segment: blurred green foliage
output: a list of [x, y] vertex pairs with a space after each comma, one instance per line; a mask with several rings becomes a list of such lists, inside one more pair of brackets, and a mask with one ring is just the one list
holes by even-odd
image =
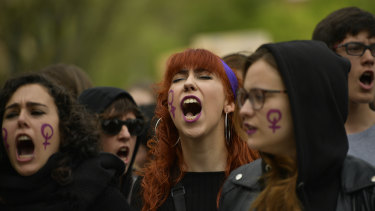
[[71, 63], [81, 67], [90, 75], [96, 85], [105, 85], [116, 86], [125, 88], [140, 80], [157, 81], [156, 64], [161, 54], [172, 51], [176, 49], [188, 47], [194, 36], [199, 33], [210, 33], [240, 30], [263, 29], [270, 33], [274, 41], [281, 41], [297, 39], [309, 39], [316, 24], [329, 13], [337, 9], [348, 6], [357, 6], [375, 14], [375, 0], [369, 0], [220, 0], [192, 0], [188, 1], [176, 0], [138, 0], [134, 1], [126, 0], [55, 0], [51, 1], [37, 0], [0, 0], [0, 83], [12, 74], [25, 71], [35, 71], [53, 63]]

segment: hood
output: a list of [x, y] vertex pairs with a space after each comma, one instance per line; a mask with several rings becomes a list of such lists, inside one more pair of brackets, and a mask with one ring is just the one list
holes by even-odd
[[[348, 150], [348, 143], [344, 125], [348, 112], [348, 84], [347, 79], [350, 68], [350, 62], [332, 51], [323, 42], [317, 41], [291, 41], [272, 44], [266, 44], [260, 47], [268, 49], [275, 58], [286, 88], [288, 92], [293, 120], [297, 154], [298, 178], [297, 187], [303, 187], [304, 191], [304, 198], [308, 198], [313, 201], [317, 194], [326, 187], [332, 191], [332, 198], [338, 188], [331, 187], [338, 179], [342, 165]], [[323, 197], [330, 198], [323, 193]]]

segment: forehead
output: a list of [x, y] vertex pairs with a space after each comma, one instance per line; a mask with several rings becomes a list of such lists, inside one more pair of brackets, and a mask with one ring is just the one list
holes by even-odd
[[347, 34], [347, 35], [343, 41], [344, 42], [357, 41], [367, 43], [366, 41], [369, 41], [371, 43], [375, 43], [375, 36], [371, 37], [370, 36], [369, 32], [367, 31], [362, 31], [355, 35], [349, 34]]
[[29, 102], [35, 102], [42, 103], [46, 105], [55, 105], [53, 98], [50, 95], [46, 88], [41, 85], [37, 84], [28, 84], [20, 87], [15, 91], [7, 103], [7, 105], [15, 103], [20, 103], [18, 104]]
[[282, 79], [278, 71], [264, 60], [265, 59], [261, 59], [255, 62], [249, 67], [244, 80], [244, 87], [247, 88], [251, 88], [255, 87], [262, 88], [262, 86], [270, 84], [273, 85], [281, 85], [283, 84]]

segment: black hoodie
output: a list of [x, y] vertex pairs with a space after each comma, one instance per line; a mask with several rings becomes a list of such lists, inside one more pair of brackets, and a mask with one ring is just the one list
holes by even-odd
[[348, 143], [344, 125], [348, 112], [348, 84], [347, 79], [350, 68], [349, 61], [329, 50], [324, 43], [316, 41], [294, 41], [281, 43], [264, 45], [263, 47], [268, 49], [274, 57], [276, 61], [288, 93], [293, 121], [297, 152], [298, 179], [297, 183], [299, 196], [305, 208], [311, 207], [314, 210], [333, 210], [336, 206], [340, 182], [340, 171], [348, 150]]
[[[350, 68], [350, 62], [328, 49], [324, 43], [319, 41], [292, 41], [272, 44], [265, 44], [260, 48], [267, 48], [275, 58], [280, 73], [288, 93], [293, 121], [296, 145], [298, 170], [297, 193], [304, 210], [335, 210], [340, 189], [340, 174], [348, 149], [348, 143], [344, 125], [348, 112], [348, 84], [347, 79]], [[231, 192], [239, 185], [254, 189], [249, 192], [261, 191], [261, 187], [257, 183], [262, 170], [259, 169], [260, 161], [249, 164], [241, 169], [233, 172], [224, 186], [221, 201], [222, 210], [226, 210], [226, 207], [231, 207], [231, 211], [236, 206], [234, 201], [246, 195], [247, 203], [258, 195], [253, 193], [248, 195]], [[235, 198], [231, 203], [229, 198]], [[241, 178], [237, 175], [241, 172]]]

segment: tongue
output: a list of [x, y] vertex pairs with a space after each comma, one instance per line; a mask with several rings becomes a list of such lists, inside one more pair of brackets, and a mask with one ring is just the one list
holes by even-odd
[[195, 116], [190, 112], [189, 112], [184, 116], [190, 117]]

